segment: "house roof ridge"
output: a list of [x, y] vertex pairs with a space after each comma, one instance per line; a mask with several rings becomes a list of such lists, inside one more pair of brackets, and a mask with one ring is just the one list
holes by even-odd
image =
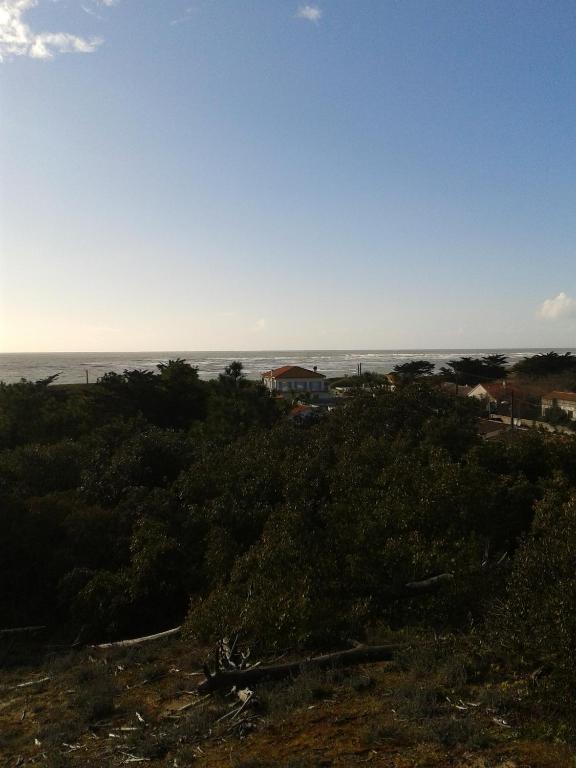
[[272, 378], [276, 379], [281, 378], [317, 378], [322, 379], [326, 378], [324, 374], [321, 374], [316, 371], [310, 370], [298, 365], [285, 365], [274, 369], [267, 371], [261, 375], [265, 378]]
[[561, 390], [553, 390], [543, 395], [542, 394], [542, 399], [564, 399], [576, 401], [576, 392], [565, 391]]

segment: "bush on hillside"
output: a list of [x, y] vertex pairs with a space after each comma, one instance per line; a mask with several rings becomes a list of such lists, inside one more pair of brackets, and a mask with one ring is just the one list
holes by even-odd
[[554, 690], [555, 696], [571, 693], [576, 685], [576, 614], [574, 608], [576, 604], [576, 493], [562, 486], [549, 492], [543, 501], [539, 503], [533, 525], [516, 554], [505, 601], [498, 609], [497, 639], [517, 665], [519, 659], [531, 669], [544, 668], [548, 674], [544, 678], [544, 687]]

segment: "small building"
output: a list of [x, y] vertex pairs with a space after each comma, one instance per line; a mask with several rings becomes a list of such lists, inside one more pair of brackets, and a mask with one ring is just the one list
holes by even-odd
[[525, 391], [510, 383], [505, 380], [499, 380], [476, 385], [470, 390], [467, 396], [476, 398], [484, 402], [488, 412], [503, 415], [511, 415], [513, 409], [515, 417], [533, 418], [537, 409], [532, 397]]
[[467, 394], [468, 397], [472, 397], [484, 401], [487, 405], [490, 411], [494, 411], [501, 402], [509, 402], [513, 395], [511, 387], [506, 385], [506, 381], [493, 381], [484, 383], [478, 384], [470, 389]]
[[326, 391], [326, 377], [322, 374], [318, 373], [315, 366], [313, 370], [309, 370], [299, 366], [290, 365], [287, 365], [268, 371], [262, 374], [262, 382], [271, 392], [279, 394], [284, 393], [300, 393], [304, 392], [319, 393]]
[[543, 396], [541, 400], [542, 416], [546, 416], [546, 412], [551, 409], [559, 409], [566, 413], [571, 419], [576, 419], [576, 393], [574, 392], [553, 391]]

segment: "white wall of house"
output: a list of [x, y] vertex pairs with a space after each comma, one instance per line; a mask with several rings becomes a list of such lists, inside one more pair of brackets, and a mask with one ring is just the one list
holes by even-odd
[[489, 395], [485, 388], [480, 384], [478, 384], [468, 392], [468, 397], [473, 397], [477, 399], [490, 399]]
[[292, 380], [288, 379], [275, 379], [265, 377], [263, 380], [264, 384], [272, 391], [285, 392], [321, 392], [326, 391], [326, 381], [323, 379], [304, 379], [300, 378]]
[[576, 419], [576, 402], [569, 400], [564, 400], [560, 398], [550, 399], [542, 398], [542, 415], [545, 415], [547, 410], [554, 407], [557, 407], [564, 411], [574, 419]]
[[481, 401], [482, 401], [487, 410], [492, 413], [496, 411], [498, 406], [498, 401], [493, 398], [481, 384], [474, 387], [467, 395], [467, 397], [472, 397]]
[[269, 388], [284, 392], [296, 392], [300, 391], [317, 392], [321, 392], [325, 390], [326, 386], [325, 380], [321, 379], [303, 379], [299, 378], [294, 380], [284, 379], [271, 380], [272, 386]]

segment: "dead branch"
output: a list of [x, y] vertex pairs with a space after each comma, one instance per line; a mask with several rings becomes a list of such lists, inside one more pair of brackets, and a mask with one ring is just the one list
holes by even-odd
[[33, 626], [14, 628], [0, 629], [0, 637], [3, 636], [17, 634], [30, 633], [42, 631], [46, 629], [47, 627], [43, 625], [39, 626]]
[[129, 647], [177, 635], [181, 629], [181, 625], [172, 629], [152, 635], [131, 639], [109, 643], [87, 646], [92, 649], [106, 649], [120, 647]]
[[35, 680], [24, 682], [10, 688], [9, 690], [16, 690], [42, 684], [47, 682], [51, 680], [51, 676], [45, 676], [45, 677]]
[[144, 686], [163, 678], [167, 677], [168, 673], [159, 672], [158, 674], [153, 675], [150, 677], [131, 686], [127, 686], [126, 690], [133, 690]]
[[404, 590], [408, 594], [412, 593], [417, 594], [432, 591], [438, 588], [443, 584], [452, 581], [454, 578], [454, 574], [450, 573], [445, 573], [430, 577], [424, 580], [418, 581], [410, 582], [405, 585]]
[[327, 654], [303, 660], [281, 664], [253, 667], [242, 670], [222, 670], [212, 674], [206, 674], [206, 679], [197, 686], [199, 694], [232, 687], [245, 688], [256, 682], [263, 680], [278, 680], [293, 676], [309, 669], [325, 669], [335, 666], [350, 666], [370, 662], [391, 660], [397, 651], [404, 647], [399, 645], [387, 645], [383, 646], [363, 646], [344, 651]]
[[201, 699], [196, 699], [180, 707], [175, 711], [182, 712], [195, 707], [203, 703], [210, 697], [207, 693], [206, 695], [200, 698]]

